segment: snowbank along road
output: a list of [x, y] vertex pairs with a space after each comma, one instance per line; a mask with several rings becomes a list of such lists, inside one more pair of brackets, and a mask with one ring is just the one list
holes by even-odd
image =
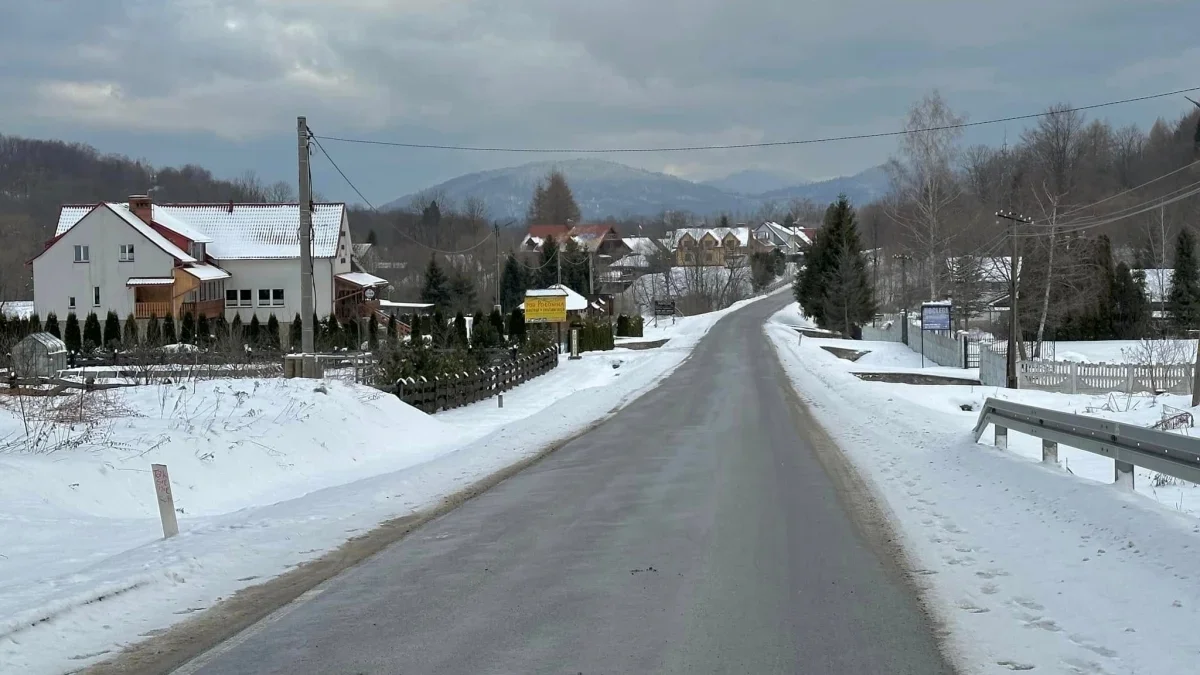
[[778, 295], [736, 312], [716, 325], [687, 362], [633, 405], [542, 461], [322, 586], [249, 630], [178, 670], [203, 675], [341, 673], [787, 673], [933, 675], [952, 672], [889, 544], [890, 535], [860, 484], [800, 410], [761, 325], [785, 300]]

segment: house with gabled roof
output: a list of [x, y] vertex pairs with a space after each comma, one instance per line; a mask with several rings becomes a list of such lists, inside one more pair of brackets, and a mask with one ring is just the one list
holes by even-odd
[[[198, 316], [267, 320], [272, 313], [283, 324], [300, 312], [299, 204], [154, 204], [148, 196], [134, 195], [128, 202], [62, 206], [54, 236], [33, 261], [35, 307], [40, 316], [115, 312], [122, 319], [131, 314], [138, 319], [171, 315], [178, 319], [189, 313]], [[312, 244], [314, 307], [320, 317], [333, 314], [344, 320], [374, 312], [385, 280], [360, 270], [352, 261], [353, 247], [344, 203], [314, 203], [312, 212], [313, 230]]]

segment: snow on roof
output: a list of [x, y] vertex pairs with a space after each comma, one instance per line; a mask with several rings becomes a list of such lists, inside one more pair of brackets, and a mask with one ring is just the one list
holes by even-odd
[[[194, 241], [198, 235], [208, 244], [206, 253], [219, 260], [246, 259], [287, 259], [299, 257], [299, 204], [212, 204], [162, 204], [153, 206], [152, 217], [156, 223]], [[313, 206], [313, 257], [330, 258], [336, 256], [344, 211], [344, 203], [318, 203]], [[91, 210], [94, 206], [68, 205], [62, 207], [55, 236], [60, 236], [70, 229]], [[163, 243], [168, 241], [131, 213], [126, 204], [109, 203], [109, 207], [128, 221], [134, 218], [146, 231], [153, 232]], [[194, 262], [193, 258], [184, 254], [184, 262]]]
[[647, 255], [651, 255], [659, 251], [660, 247], [656, 244], [655, 240], [649, 237], [626, 237], [621, 240], [631, 249], [634, 254]]
[[650, 261], [648, 256], [641, 254], [635, 253], [626, 256], [612, 263], [609, 267], [622, 268], [644, 268], [650, 266]]
[[361, 287], [372, 287], [389, 284], [388, 280], [375, 276], [365, 272], [351, 272], [338, 274], [335, 277]]
[[130, 287], [135, 286], [168, 286], [174, 284], [174, 279], [170, 277], [132, 277], [127, 280], [126, 285]]
[[687, 234], [697, 241], [701, 240], [706, 235], [710, 235], [718, 241], [723, 243], [727, 236], [731, 234], [736, 238], [740, 247], [749, 244], [750, 232], [749, 227], [715, 227], [713, 228], [681, 228], [668, 233], [668, 238], [672, 246], [678, 246], [678, 242]]
[[207, 264], [199, 264], [181, 269], [185, 272], [201, 281], [211, 281], [230, 278], [230, 273], [216, 266]]
[[33, 315], [35, 309], [35, 305], [34, 301], [2, 301], [0, 304], [0, 310], [7, 318], [28, 319]]
[[127, 209], [118, 204], [103, 204], [131, 226], [156, 246], [181, 262], [196, 262], [194, 258], [180, 249]]
[[353, 256], [357, 257], [361, 257], [367, 254], [367, 253], [374, 245], [370, 243], [356, 243], [352, 245]]
[[386, 300], [380, 300], [379, 304], [381, 308], [414, 309], [428, 309], [434, 307], [434, 303], [423, 303], [401, 302]]
[[[587, 309], [588, 303], [586, 298], [564, 285], [560, 284], [555, 284], [546, 289], [534, 289], [526, 291], [526, 297], [555, 297], [566, 296], [566, 311], [581, 311]], [[524, 309], [524, 303], [519, 307]]]
[[42, 345], [48, 352], [52, 354], [66, 351], [66, 346], [64, 341], [50, 333], [45, 331], [28, 334], [21, 342], [29, 341], [36, 342]]

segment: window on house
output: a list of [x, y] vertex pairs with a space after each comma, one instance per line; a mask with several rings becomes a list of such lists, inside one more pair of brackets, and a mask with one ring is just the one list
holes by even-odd
[[74, 259], [76, 263], [86, 263], [90, 261], [89, 248], [87, 245], [74, 245]]
[[190, 246], [190, 255], [200, 261], [203, 262], [206, 256], [206, 248], [204, 242], [192, 242]]
[[284, 289], [272, 289], [271, 296], [272, 294], [271, 301], [272, 306], [280, 307], [284, 306]]
[[250, 289], [241, 289], [238, 291], [239, 295], [239, 305], [243, 307], [252, 307], [252, 293]]
[[226, 307], [236, 307], [238, 303], [237, 300], [238, 300], [237, 291], [234, 289], [227, 289], [225, 293], [225, 301]]
[[101, 303], [101, 290], [98, 286], [93, 288], [93, 307], [99, 307]]
[[258, 306], [265, 307], [270, 305], [270, 289], [258, 289]]
[[252, 291], [249, 289], [228, 289], [225, 291], [226, 307], [252, 307]]
[[76, 297], [74, 296], [70, 296], [68, 300], [68, 308], [71, 309], [75, 309], [76, 307]]
[[121, 244], [119, 252], [119, 262], [130, 262], [134, 261], [134, 244]]

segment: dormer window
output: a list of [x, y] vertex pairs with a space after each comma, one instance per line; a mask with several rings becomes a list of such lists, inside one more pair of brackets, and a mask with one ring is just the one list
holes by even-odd
[[197, 260], [203, 262], [206, 257], [206, 253], [205, 244], [202, 242], [192, 242], [190, 246], [190, 255]]

